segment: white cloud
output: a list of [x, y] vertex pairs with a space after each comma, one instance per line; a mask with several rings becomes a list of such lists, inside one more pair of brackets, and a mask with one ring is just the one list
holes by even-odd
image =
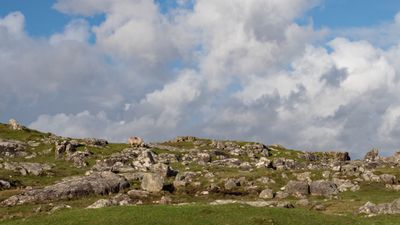
[[24, 34], [24, 26], [25, 20], [24, 15], [20, 12], [13, 12], [4, 17], [5, 18], [0, 19], [0, 32], [6, 32], [6, 34], [11, 35], [15, 38], [20, 38], [25, 35]]
[[80, 19], [78, 20], [74, 20], [69, 23], [65, 28], [64, 32], [60, 34], [53, 34], [50, 38], [50, 40], [49, 40], [51, 44], [55, 44], [59, 43], [63, 41], [68, 41], [87, 42], [90, 36], [89, 27], [89, 25], [87, 21]]
[[[294, 0], [197, 0], [191, 9], [186, 1], [179, 2], [180, 7], [162, 14], [157, 4], [150, 0], [79, 0], [59, 0], [54, 7], [64, 13], [83, 16], [105, 14], [105, 20], [96, 26], [90, 26], [84, 19], [71, 21], [62, 32], [40, 41], [24, 34], [22, 13], [15, 13], [0, 19], [0, 111], [4, 120], [14, 117], [21, 117], [33, 128], [73, 137], [97, 136], [123, 142], [129, 135], [140, 135], [151, 141], [164, 139], [179, 135], [196, 135], [206, 137], [261, 141], [265, 143], [281, 143], [290, 147], [308, 150], [347, 150], [358, 156], [373, 146], [393, 151], [399, 144], [398, 137], [400, 74], [400, 42], [393, 38], [389, 47], [382, 48], [371, 39], [338, 37], [326, 40], [327, 30], [315, 30], [311, 24], [300, 25], [295, 21], [320, 1]], [[396, 32], [397, 17], [390, 23], [391, 32]], [[88, 43], [88, 36], [95, 35], [96, 43]]]

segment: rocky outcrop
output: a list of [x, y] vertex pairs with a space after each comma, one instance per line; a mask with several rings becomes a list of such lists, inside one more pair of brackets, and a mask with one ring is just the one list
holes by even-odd
[[129, 183], [125, 179], [118, 175], [111, 172], [100, 172], [88, 175], [88, 176], [68, 178], [61, 182], [41, 189], [28, 190], [22, 194], [13, 196], [3, 201], [0, 205], [7, 206], [12, 206], [26, 203], [47, 201], [65, 199], [72, 199], [87, 196], [93, 194], [105, 195], [111, 193], [116, 193], [125, 188], [129, 187]]
[[378, 149], [372, 149], [371, 151], [367, 152], [365, 156], [364, 155], [364, 160], [367, 161], [376, 161], [374, 160], [378, 159], [379, 151]]
[[358, 213], [361, 214], [365, 214], [369, 216], [373, 216], [383, 214], [400, 214], [400, 199], [398, 199], [390, 203], [375, 204], [370, 202], [368, 202], [364, 205], [358, 209]]
[[55, 157], [58, 159], [63, 158], [64, 154], [70, 155], [71, 154], [75, 152], [76, 150], [80, 145], [76, 140], [64, 140], [62, 141], [58, 141], [55, 145]]
[[85, 138], [84, 140], [86, 144], [90, 146], [101, 147], [106, 147], [104, 146], [108, 145], [108, 141], [104, 139], [89, 138]]
[[127, 148], [120, 152], [112, 154], [111, 156], [103, 160], [98, 160], [94, 166], [93, 165], [93, 170], [98, 171], [111, 171], [124, 173], [127, 172], [131, 172], [140, 171], [144, 172], [149, 171], [152, 165], [156, 163], [156, 156], [153, 152], [146, 148]]
[[68, 161], [72, 162], [77, 168], [82, 168], [87, 166], [89, 164], [85, 161], [93, 154], [87, 150], [85, 151], [77, 151], [69, 155], [67, 155], [65, 159]]
[[51, 166], [47, 164], [34, 163], [26, 162], [5, 162], [4, 164], [3, 162], [3, 167], [5, 170], [9, 170], [17, 172], [24, 176], [29, 175], [33, 175], [37, 176], [44, 175], [49, 171], [51, 170]]
[[0, 156], [11, 157], [23, 157], [28, 155], [29, 154], [25, 152], [26, 146], [26, 144], [22, 142], [14, 140], [1, 140], [0, 138]]

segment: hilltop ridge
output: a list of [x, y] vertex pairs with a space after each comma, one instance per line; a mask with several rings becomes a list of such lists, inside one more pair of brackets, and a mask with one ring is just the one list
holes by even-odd
[[378, 150], [374, 149], [367, 153], [363, 160], [351, 160], [347, 152], [310, 152], [287, 149], [279, 144], [269, 145], [252, 142], [216, 140], [185, 136], [158, 143], [147, 143], [134, 147], [124, 143], [110, 143], [106, 140], [93, 138], [79, 139], [62, 137], [49, 133], [44, 133], [13, 124], [0, 124], [0, 217], [6, 221], [11, 218], [39, 216], [46, 212], [52, 212], [69, 208], [100, 208], [114, 206], [167, 204], [172, 205], [193, 203], [215, 205], [242, 204], [254, 207], [293, 208], [321, 211], [327, 214], [341, 214], [350, 215], [354, 213], [362, 215], [395, 214], [400, 213], [399, 191], [400, 161], [400, 153], [387, 157], [381, 157]]

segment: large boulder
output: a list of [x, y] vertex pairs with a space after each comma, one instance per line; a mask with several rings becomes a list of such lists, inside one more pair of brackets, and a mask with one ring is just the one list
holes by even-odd
[[289, 181], [285, 187], [285, 192], [295, 197], [302, 197], [308, 195], [310, 192], [310, 188], [307, 182], [303, 181]]
[[13, 140], [1, 140], [0, 138], [0, 155], [2, 156], [11, 157], [26, 156], [27, 154], [27, 153], [23, 151], [27, 148], [26, 147], [25, 143], [19, 141]]
[[318, 180], [320, 181], [317, 181], [311, 182], [310, 187], [310, 191], [311, 195], [320, 196], [330, 196], [338, 194], [338, 192], [337, 185], [334, 183], [330, 181]]
[[79, 177], [74, 177], [66, 179], [59, 183], [39, 189], [28, 190], [22, 194], [13, 196], [3, 201], [0, 205], [7, 206], [11, 206], [34, 202], [39, 202], [66, 199], [72, 199], [86, 196], [94, 194], [107, 195], [105, 194], [116, 193], [125, 188], [129, 187], [129, 184], [125, 178], [111, 172], [105, 172], [93, 173], [87, 176]]
[[145, 174], [144, 175], [141, 184], [141, 188], [146, 191], [155, 193], [159, 192], [163, 189], [164, 183], [164, 176], [159, 175], [161, 174], [151, 173], [147, 173]]

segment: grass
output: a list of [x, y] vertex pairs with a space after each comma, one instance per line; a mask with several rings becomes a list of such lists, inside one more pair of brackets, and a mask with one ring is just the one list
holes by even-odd
[[67, 225], [78, 224], [94, 225], [97, 224], [108, 224], [117, 225], [121, 224], [142, 225], [182, 225], [186, 224], [199, 225], [215, 224], [228, 225], [278, 225], [291, 224], [302, 225], [319, 224], [323, 225], [370, 224], [381, 224], [390, 225], [399, 224], [400, 216], [383, 216], [371, 218], [352, 217], [348, 216], [327, 215], [305, 209], [258, 208], [234, 204], [232, 205], [224, 205], [218, 206], [200, 205], [166, 206], [155, 205], [120, 207], [113, 207], [93, 210], [85, 209], [77, 209], [63, 210], [50, 215], [45, 215], [35, 216], [25, 219], [21, 219], [7, 220], [0, 223], [4, 225], [11, 224], [15, 225], [20, 224], [44, 225], [49, 224]]

